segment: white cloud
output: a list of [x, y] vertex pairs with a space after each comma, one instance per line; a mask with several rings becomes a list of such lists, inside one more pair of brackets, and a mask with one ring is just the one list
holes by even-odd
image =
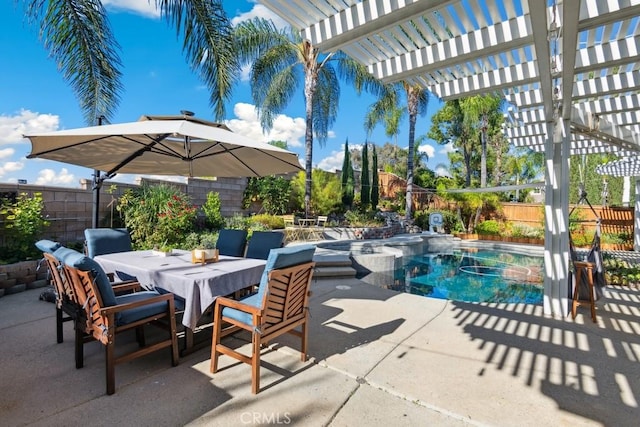
[[439, 154], [447, 154], [456, 151], [455, 148], [452, 143], [448, 143], [443, 146], [441, 150], [438, 151]]
[[419, 152], [424, 153], [431, 159], [434, 156], [435, 152], [435, 148], [429, 144], [419, 145], [418, 150]]
[[70, 173], [66, 168], [62, 168], [58, 174], [52, 169], [44, 169], [40, 170], [37, 178], [35, 184], [38, 185], [56, 185], [69, 186], [70, 184], [74, 184], [77, 180], [74, 175]]
[[147, 17], [155, 18], [160, 17], [160, 11], [155, 6], [155, 2], [148, 0], [102, 0], [103, 5], [108, 9], [115, 11], [131, 12], [137, 14]]
[[304, 146], [304, 138], [306, 126], [303, 118], [293, 118], [282, 114], [277, 116], [274, 121], [272, 129], [266, 134], [262, 130], [256, 109], [254, 105], [246, 103], [237, 103], [234, 107], [234, 113], [237, 118], [226, 121], [226, 124], [235, 132], [247, 137], [261, 142], [280, 141], [285, 141], [290, 148]]
[[24, 168], [24, 163], [20, 162], [7, 162], [0, 166], [0, 177], [3, 177], [5, 174], [15, 172], [20, 170]]
[[8, 148], [4, 149], [0, 149], [0, 159], [8, 158], [14, 155], [15, 151], [15, 149], [11, 148]]
[[436, 175], [436, 176], [440, 176], [451, 177], [452, 176], [448, 169], [446, 165], [442, 164], [438, 164], [435, 169], [434, 171]]
[[333, 172], [336, 170], [341, 170], [343, 165], [344, 159], [344, 148], [340, 151], [332, 151], [330, 155], [322, 159], [316, 166], [318, 168], [326, 171]]
[[0, 145], [5, 144], [10, 144], [22, 142], [26, 142], [22, 135], [28, 134], [54, 131], [58, 129], [59, 123], [59, 116], [50, 114], [41, 114], [36, 112], [32, 112], [28, 110], [21, 110], [19, 113], [13, 116], [0, 115]]
[[288, 23], [281, 18], [263, 5], [257, 3], [250, 11], [243, 13], [239, 14], [231, 20], [231, 24], [234, 26], [244, 21], [252, 19], [256, 17], [265, 18], [263, 19], [272, 20], [276, 27], [280, 29], [288, 27]]
[[249, 82], [250, 80], [251, 65], [249, 64], [241, 67], [241, 68], [240, 80], [243, 82]]

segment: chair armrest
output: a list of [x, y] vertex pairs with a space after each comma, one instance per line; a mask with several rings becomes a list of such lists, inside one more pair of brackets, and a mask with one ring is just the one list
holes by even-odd
[[106, 316], [115, 313], [155, 303], [172, 300], [174, 296], [171, 292], [166, 294], [163, 294], [146, 299], [128, 303], [113, 306], [105, 307], [100, 310], [102, 314]]
[[111, 285], [115, 293], [121, 293], [127, 291], [138, 291], [142, 289], [142, 287], [138, 281], [134, 280], [127, 280], [129, 281], [116, 282]]
[[222, 306], [233, 308], [241, 311], [253, 314], [260, 314], [262, 310], [256, 306], [246, 304], [240, 301], [225, 297], [217, 297], [216, 300], [216, 304], [220, 304]]

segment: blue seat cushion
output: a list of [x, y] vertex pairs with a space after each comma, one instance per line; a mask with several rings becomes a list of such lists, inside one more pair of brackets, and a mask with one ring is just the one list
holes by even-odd
[[282, 247], [282, 245], [284, 238], [284, 233], [280, 232], [268, 232], [254, 231], [248, 244], [246, 256], [247, 258], [262, 259], [267, 259], [269, 255], [270, 250]]
[[117, 304], [116, 297], [112, 285], [102, 267], [94, 260], [76, 251], [74, 251], [65, 255], [62, 261], [67, 265], [82, 271], [88, 271], [92, 273], [104, 306], [113, 306]]
[[87, 255], [92, 258], [98, 255], [130, 251], [132, 250], [132, 244], [130, 234], [126, 228], [96, 228], [92, 229], [85, 229], [84, 233], [87, 247]]
[[[142, 319], [155, 315], [167, 312], [168, 306], [168, 302], [164, 301], [162, 302], [158, 302], [120, 312], [118, 317], [116, 315], [116, 322], [118, 326], [129, 324]], [[148, 299], [159, 295], [159, 293], [154, 291], [142, 291], [115, 297], [117, 304], [124, 304]]]
[[246, 246], [247, 231], [238, 229], [222, 229], [219, 233], [216, 245], [220, 255], [240, 257], [244, 256], [245, 244]]
[[35, 245], [39, 250], [45, 253], [51, 253], [51, 254], [61, 247], [60, 243], [45, 239], [36, 242]]
[[[237, 309], [229, 307], [225, 307], [222, 311], [222, 316], [230, 318], [247, 325], [252, 325], [253, 319], [252, 315]], [[242, 299], [241, 302], [255, 307], [259, 307], [262, 301], [259, 298], [258, 294], [254, 294]]]
[[[314, 245], [307, 244], [274, 249], [270, 251], [260, 283], [257, 293], [240, 300], [245, 304], [260, 308], [262, 303], [264, 294], [268, 286], [268, 275], [273, 270], [289, 267], [313, 261], [313, 256], [316, 249]], [[248, 325], [252, 325], [252, 315], [233, 308], [225, 307], [222, 312], [223, 316], [231, 318]]]

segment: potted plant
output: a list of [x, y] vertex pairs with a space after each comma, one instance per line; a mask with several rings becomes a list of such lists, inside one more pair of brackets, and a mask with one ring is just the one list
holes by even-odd
[[216, 247], [217, 240], [213, 238], [210, 234], [203, 234], [200, 239], [198, 246], [192, 250], [192, 261], [197, 263], [198, 262], [204, 263], [210, 261], [218, 261], [219, 251]]

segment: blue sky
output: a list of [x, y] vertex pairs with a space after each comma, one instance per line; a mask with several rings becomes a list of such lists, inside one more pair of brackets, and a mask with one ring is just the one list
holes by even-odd
[[[81, 111], [70, 87], [64, 80], [38, 38], [38, 29], [25, 21], [21, 6], [12, 1], [0, 2], [0, 116], [0, 182], [14, 182], [24, 178], [31, 184], [78, 187], [80, 180], [90, 178], [91, 170], [58, 162], [26, 158], [32, 145], [21, 136], [25, 134], [86, 126]], [[213, 120], [207, 91], [188, 67], [173, 28], [160, 19], [147, 0], [103, 0], [116, 38], [121, 47], [119, 53], [122, 60], [124, 92], [112, 123], [135, 121], [142, 115], [164, 115], [179, 114], [180, 110], [192, 110], [198, 118]], [[275, 122], [273, 130], [267, 135], [262, 132], [250, 94], [249, 82], [243, 79], [235, 89], [233, 99], [227, 106], [226, 124], [234, 131], [261, 141], [284, 140], [292, 151], [304, 159], [304, 106], [302, 92]], [[366, 134], [362, 125], [367, 108], [375, 99], [366, 94], [359, 96], [347, 87], [342, 86], [338, 118], [324, 146], [314, 143], [313, 165], [326, 170], [341, 169], [344, 143], [348, 138], [350, 147], [356, 147], [365, 140]], [[286, 25], [263, 6], [252, 1], [224, 0], [228, 16], [235, 22], [257, 16], [272, 18], [277, 24]], [[432, 141], [420, 146], [430, 157], [428, 164], [434, 171], [440, 163], [447, 163], [445, 149]], [[442, 105], [432, 96], [427, 115], [418, 118], [416, 137], [426, 133], [430, 125], [430, 116]], [[390, 140], [379, 126], [369, 140], [379, 146]], [[408, 125], [405, 119], [397, 144], [407, 148]], [[133, 182], [135, 175], [117, 175], [115, 181]]]

